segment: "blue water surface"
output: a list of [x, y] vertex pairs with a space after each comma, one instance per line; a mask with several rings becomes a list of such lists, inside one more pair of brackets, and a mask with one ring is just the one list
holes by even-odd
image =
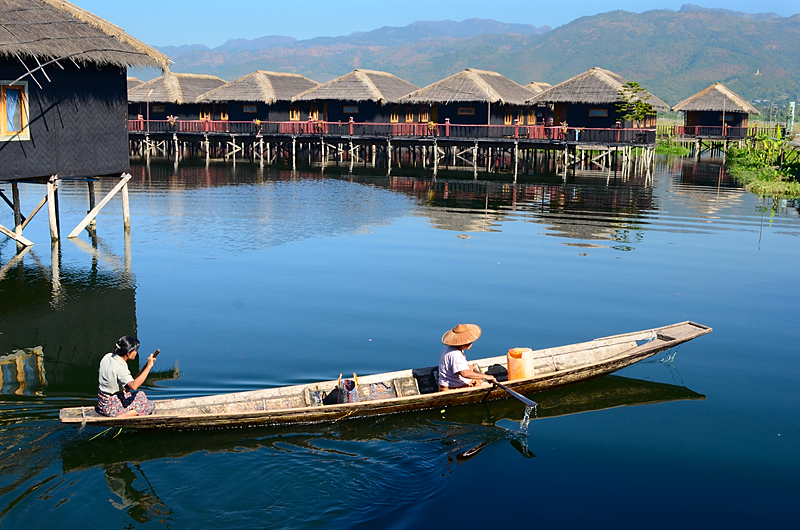
[[[46, 216], [34, 218], [24, 234], [37, 244], [16, 263], [14, 242], [0, 240], [0, 358], [4, 358], [0, 429], [0, 528], [84, 528], [88, 523], [113, 528], [408, 528], [517, 526], [543, 528], [775, 528], [796, 526], [800, 451], [797, 264], [800, 260], [798, 202], [765, 200], [740, 189], [714, 161], [697, 161], [659, 158], [653, 175], [631, 178], [599, 171], [578, 171], [562, 179], [525, 177], [515, 185], [508, 176], [388, 176], [379, 168], [345, 171], [289, 170], [255, 164], [134, 163], [129, 187], [132, 222], [129, 239], [124, 236], [120, 201], [114, 198], [98, 217], [96, 231], [51, 248]], [[122, 432], [62, 427], [57, 420], [60, 407], [94, 404], [98, 361], [120, 335], [138, 335], [144, 354], [159, 347], [158, 376], [146, 392], [153, 399], [183, 398], [433, 365], [438, 361], [441, 334], [461, 321], [479, 323], [484, 333], [468, 355], [473, 358], [501, 355], [510, 347], [544, 348], [663, 325], [689, 319], [715, 328], [711, 333], [608, 378], [530, 396], [541, 404], [522, 442], [507, 430], [522, 418], [523, 405], [507, 401], [320, 425], [181, 432]], [[59, 192], [62, 236], [81, 221], [88, 203], [85, 182], [63, 181]], [[27, 357], [22, 385], [12, 353], [41, 345], [43, 368]], [[45, 189], [34, 184], [21, 186], [24, 212], [34, 208]], [[0, 213], [0, 225], [14, 225], [8, 209]], [[98, 193], [105, 194], [114, 182], [100, 181]], [[469, 459], [463, 452], [482, 447]]]

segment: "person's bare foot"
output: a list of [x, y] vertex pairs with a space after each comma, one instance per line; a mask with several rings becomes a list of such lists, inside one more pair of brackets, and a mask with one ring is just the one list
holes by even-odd
[[138, 411], [134, 410], [130, 410], [117, 416], [118, 418], [133, 417], [137, 416], [139, 415]]

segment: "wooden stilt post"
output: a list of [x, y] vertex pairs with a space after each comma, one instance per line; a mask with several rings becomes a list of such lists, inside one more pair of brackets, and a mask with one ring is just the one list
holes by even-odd
[[123, 185], [121, 189], [122, 208], [123, 216], [123, 226], [126, 233], [130, 230], [130, 217], [129, 196], [128, 191], [127, 180]]
[[25, 245], [20, 242], [18, 238], [22, 237], [22, 232], [24, 219], [21, 212], [21, 203], [18, 184], [17, 182], [12, 182], [12, 189], [13, 211], [15, 228], [14, 232], [17, 237], [17, 250], [21, 250]]
[[[94, 180], [91, 179], [87, 181], [88, 192], [89, 198], [89, 208], [87, 211], [87, 213], [91, 211], [96, 206], [95, 185]], [[96, 221], [94, 218], [89, 224], [89, 228], [93, 230], [96, 228]]]
[[131, 174], [123, 174], [119, 182], [100, 202], [97, 206], [90, 211], [87, 215], [68, 236], [68, 238], [72, 238], [77, 237], [80, 233], [88, 224], [112, 198], [127, 182], [131, 178]]
[[52, 241], [58, 241], [59, 237], [59, 228], [57, 206], [57, 175], [52, 175], [47, 183], [48, 211], [50, 231]]
[[518, 145], [518, 141], [519, 140], [515, 139], [514, 146], [514, 180], [515, 184], [517, 182], [518, 172], [518, 164], [519, 154]]
[[473, 147], [473, 167], [474, 179], [477, 180], [478, 171], [477, 167], [478, 153], [478, 141], [476, 140]]
[[434, 138], [433, 143], [433, 162], [434, 166], [433, 171], [434, 179], [437, 175], [438, 171], [438, 147], [437, 143], [436, 138]]

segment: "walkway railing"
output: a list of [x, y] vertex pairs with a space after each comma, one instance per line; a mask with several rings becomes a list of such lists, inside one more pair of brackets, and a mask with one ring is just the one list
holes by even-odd
[[518, 139], [605, 144], [651, 144], [655, 142], [656, 129], [581, 128], [537, 125], [461, 125], [451, 124], [448, 119], [443, 123], [370, 123], [350, 121], [344, 122], [302, 121], [272, 122], [255, 120], [246, 122], [199, 120], [128, 120], [128, 127], [130, 132], [151, 133], [185, 133], [204, 134], [225, 133], [257, 136], [264, 135], [333, 136], [401, 138], [422, 138], [431, 137], [464, 140], [501, 139]]
[[658, 137], [707, 137], [711, 138], [740, 139], [766, 134], [772, 136], [776, 136], [785, 137], [786, 131], [785, 127], [780, 125], [766, 127], [762, 126], [746, 126], [742, 127], [724, 126], [697, 126], [666, 125], [662, 126], [657, 126], [657, 133]]

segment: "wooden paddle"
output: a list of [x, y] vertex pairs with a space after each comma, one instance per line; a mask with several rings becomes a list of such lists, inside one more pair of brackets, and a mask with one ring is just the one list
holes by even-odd
[[494, 385], [499, 387], [509, 394], [523, 403], [527, 406], [532, 407], [537, 407], [538, 405], [537, 403], [514, 391], [510, 389], [504, 385], [495, 380], [493, 383]]

